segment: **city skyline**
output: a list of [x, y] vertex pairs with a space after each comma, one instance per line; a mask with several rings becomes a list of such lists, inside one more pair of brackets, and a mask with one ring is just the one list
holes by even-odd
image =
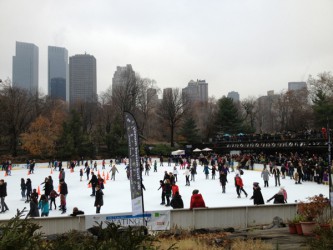
[[31, 2], [12, 1], [4, 0], [0, 4], [3, 13], [0, 17], [0, 22], [6, 24], [0, 27], [1, 34], [6, 34], [0, 41], [0, 79], [4, 80], [12, 75], [11, 59], [15, 52], [15, 41], [22, 41], [36, 44], [39, 48], [39, 86], [46, 95], [48, 89], [47, 62], [47, 46], [65, 47], [71, 55], [87, 53], [95, 56], [98, 63], [97, 77], [98, 81], [97, 93], [104, 91], [112, 85], [112, 76], [117, 66], [131, 64], [141, 76], [156, 80], [158, 88], [183, 88], [192, 79], [205, 79], [209, 84], [209, 95], [219, 98], [231, 91], [239, 92], [241, 99], [251, 96], [259, 97], [266, 94], [269, 89], [277, 93], [287, 89], [288, 82], [299, 82], [306, 81], [309, 75], [333, 70], [333, 35], [329, 28], [333, 20], [331, 13], [333, 2], [329, 0], [312, 1], [308, 0], [281, 1], [247, 0], [235, 2], [231, 1], [212, 1], [206, 4], [199, 1], [156, 2], [149, 0], [139, 1], [111, 1], [101, 0], [94, 2], [83, 0], [49, 2], [38, 0]]

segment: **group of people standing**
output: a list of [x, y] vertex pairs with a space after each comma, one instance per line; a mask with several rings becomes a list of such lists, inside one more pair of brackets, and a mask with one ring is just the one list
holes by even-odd
[[[35, 188], [29, 196], [27, 191], [26, 195], [27, 199], [26, 202], [30, 202], [30, 209], [27, 215], [31, 217], [48, 216], [50, 211], [54, 205], [54, 210], [57, 210], [56, 199], [58, 197], [60, 197], [60, 204], [58, 208], [62, 211], [62, 214], [65, 214], [67, 209], [66, 206], [66, 197], [68, 193], [68, 188], [66, 183], [62, 177], [61, 172], [59, 176], [60, 177], [59, 182], [59, 192], [54, 190], [53, 180], [51, 176], [46, 177], [44, 181], [40, 184], [45, 186], [43, 188], [44, 193], [39, 197], [39, 193]], [[22, 199], [24, 197], [24, 179], [22, 177], [21, 182]], [[29, 178], [27, 179], [29, 182], [25, 187], [29, 186], [31, 190], [31, 182]], [[41, 213], [38, 211], [41, 210]]]

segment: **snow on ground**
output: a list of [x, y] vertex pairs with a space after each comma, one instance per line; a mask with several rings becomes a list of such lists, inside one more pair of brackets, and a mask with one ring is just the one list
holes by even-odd
[[[265, 202], [279, 191], [279, 187], [275, 187], [274, 178], [270, 178], [268, 188], [263, 188], [264, 184], [261, 176], [261, 172], [245, 170], [242, 176], [244, 184], [244, 188], [248, 194], [247, 199], [242, 193], [242, 198], [237, 198], [236, 190], [234, 184], [234, 178], [235, 174], [231, 172], [228, 176], [228, 182], [226, 188], [226, 194], [222, 194], [222, 190], [217, 174], [215, 180], [210, 179], [206, 180], [203, 171], [203, 166], [198, 165], [197, 173], [195, 182], [191, 182], [191, 186], [185, 186], [185, 179], [184, 170], [179, 169], [178, 180], [177, 184], [184, 202], [184, 208], [189, 208], [191, 194], [194, 189], [198, 189], [202, 195], [208, 207], [223, 207], [253, 205], [253, 201], [249, 199], [252, 195], [252, 188], [253, 182], [259, 182]], [[47, 176], [51, 175], [50, 168], [35, 168], [35, 174], [27, 175], [27, 169], [14, 169], [11, 176], [4, 176], [4, 171], [0, 172], [0, 178], [3, 178], [7, 183], [7, 195], [6, 200], [9, 210], [4, 213], [0, 213], [0, 220], [12, 218], [16, 213], [17, 209], [29, 208], [29, 204], [21, 201], [20, 178], [30, 178], [32, 182], [32, 188], [37, 188], [40, 184], [40, 189], [43, 194], [43, 187], [41, 184]], [[107, 180], [104, 191], [104, 205], [101, 209], [101, 213], [114, 213], [131, 212], [131, 206], [130, 183], [126, 176], [125, 165], [121, 164], [117, 166], [119, 173], [116, 174], [116, 181]], [[68, 185], [67, 210], [66, 216], [70, 214], [75, 206], [82, 210], [87, 214], [95, 214], [94, 199], [96, 198], [90, 196], [91, 190], [88, 185], [85, 173], [82, 182], [80, 182], [79, 169], [84, 167], [80, 166], [75, 168], [75, 173], [70, 173], [69, 169], [65, 169], [66, 173], [65, 181]], [[172, 172], [174, 164], [171, 167], [164, 163], [164, 168], [159, 166], [158, 159], [158, 172], [153, 172], [153, 166], [148, 176], [143, 175], [143, 182], [146, 188], [144, 192], [144, 207], [146, 211], [163, 210], [173, 209], [172, 208], [161, 205], [161, 190], [158, 190], [159, 186], [159, 180], [163, 180], [164, 171]], [[319, 185], [314, 182], [305, 182], [300, 185], [295, 185], [294, 181], [287, 177], [281, 180], [281, 185], [287, 190], [289, 203], [293, 203], [297, 200], [304, 200], [310, 196], [321, 194], [328, 198], [329, 188], [327, 185]], [[54, 187], [57, 192], [59, 171], [53, 171]], [[49, 215], [50, 217], [61, 216], [61, 211], [52, 210]], [[98, 170], [103, 173], [102, 166], [98, 164]], [[110, 170], [110, 166], [106, 166], [105, 174]], [[58, 197], [56, 201], [57, 206], [61, 203]]]

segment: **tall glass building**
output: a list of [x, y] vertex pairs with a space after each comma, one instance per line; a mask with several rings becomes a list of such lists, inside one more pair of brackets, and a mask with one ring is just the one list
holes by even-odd
[[32, 94], [38, 93], [38, 89], [39, 83], [38, 81], [39, 73], [38, 69], [39, 65], [39, 49], [35, 44], [29, 43], [20, 42], [16, 42], [16, 53], [13, 57], [12, 77], [12, 81], [13, 87], [17, 87], [22, 88], [28, 90]]
[[97, 102], [97, 85], [96, 64], [96, 60], [94, 56], [87, 54], [81, 54], [70, 57], [69, 64], [69, 69], [70, 75], [69, 73], [70, 83], [70, 105], [72, 105], [81, 102]]
[[48, 95], [52, 98], [57, 99], [61, 99], [68, 102], [69, 100], [69, 83], [68, 76], [69, 72], [68, 57], [68, 52], [66, 48], [52, 46], [48, 46]]

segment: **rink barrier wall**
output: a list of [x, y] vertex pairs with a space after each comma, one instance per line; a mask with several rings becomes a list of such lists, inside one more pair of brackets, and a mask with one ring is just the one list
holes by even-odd
[[270, 205], [248, 206], [213, 208], [203, 208], [190, 210], [186, 209], [179, 210], [177, 209], [171, 211], [170, 220], [171, 228], [195, 229], [204, 228], [225, 228], [229, 227], [240, 228], [242, 229], [259, 225], [267, 225], [272, 223], [274, 217], [277, 216], [281, 218], [285, 222], [294, 218], [296, 211], [296, 204], [286, 204], [282, 205]]
[[[271, 205], [249, 206], [228, 207], [218, 208], [204, 208], [189, 210], [191, 209], [176, 209], [170, 210], [170, 228], [195, 229], [205, 228], [209, 229], [218, 228], [224, 228], [231, 227], [241, 229], [261, 225], [267, 225], [271, 224], [275, 216], [279, 216], [285, 222], [294, 218], [297, 204], [286, 204], [282, 205]], [[39, 230], [46, 235], [59, 234], [65, 233], [71, 230], [85, 231], [85, 215], [75, 217], [68, 216], [60, 217], [54, 217], [32, 218], [32, 220], [43, 227]], [[0, 224], [8, 222], [8, 220], [0, 220]]]

